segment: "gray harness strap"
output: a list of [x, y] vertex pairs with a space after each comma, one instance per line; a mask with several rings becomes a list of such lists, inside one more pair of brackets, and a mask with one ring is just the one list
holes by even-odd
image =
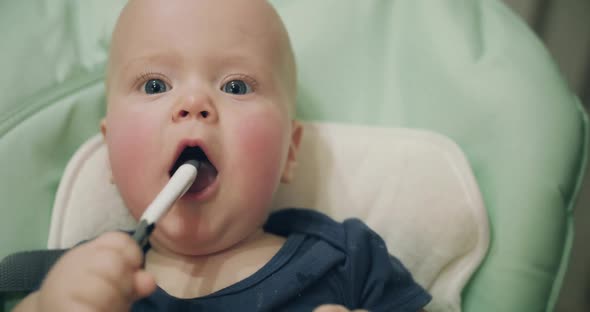
[[29, 292], [38, 289], [46, 275], [55, 263], [66, 250], [62, 249], [54, 250], [40, 250], [21, 252], [10, 255], [3, 259], [0, 263], [0, 293], [11, 292]]

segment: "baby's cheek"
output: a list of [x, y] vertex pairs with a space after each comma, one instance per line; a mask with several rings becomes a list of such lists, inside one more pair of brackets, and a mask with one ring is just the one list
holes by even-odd
[[280, 179], [286, 155], [285, 130], [285, 125], [277, 118], [268, 118], [264, 119], [252, 119], [251, 122], [245, 123], [237, 130], [244, 134], [238, 138], [238, 143], [240, 147], [238, 154], [243, 160], [239, 162], [249, 174], [245, 178], [250, 180], [250, 187], [255, 188], [255, 192], [263, 196], [273, 192], [276, 188]]
[[113, 167], [114, 173], [123, 173], [137, 170], [137, 166], [143, 157], [138, 157], [138, 155], [143, 155], [145, 147], [147, 149], [145, 135], [141, 135], [146, 132], [141, 129], [141, 124], [133, 121], [134, 120], [129, 120], [129, 122], [124, 122], [114, 123], [107, 135], [107, 141], [109, 144], [109, 150]]
[[119, 122], [113, 122], [111, 128], [107, 129], [107, 139], [112, 171], [115, 182], [126, 204], [132, 211], [134, 215], [140, 212], [135, 211], [137, 207], [146, 207], [146, 200], [142, 194], [148, 190], [148, 185], [142, 185], [150, 179], [146, 179], [149, 172], [149, 163], [152, 153], [150, 149], [151, 142], [154, 138], [151, 129], [137, 119], [129, 118], [128, 120]]

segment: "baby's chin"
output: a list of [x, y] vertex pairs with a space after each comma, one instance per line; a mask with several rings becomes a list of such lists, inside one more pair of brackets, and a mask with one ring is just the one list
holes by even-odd
[[[150, 238], [150, 244], [153, 251], [163, 254], [182, 257], [192, 257], [205, 256], [219, 252], [225, 248], [220, 243], [218, 239], [214, 239], [204, 240], [202, 237], [197, 239], [196, 235], [192, 234], [167, 233], [163, 230], [156, 228], [156, 229]], [[215, 243], [211, 243], [212, 240]]]
[[180, 224], [173, 222], [167, 222], [168, 220], [162, 220], [153, 233], [150, 239], [150, 243], [155, 250], [179, 256], [186, 256], [193, 257], [204, 256], [219, 253], [229, 248], [239, 242], [240, 238], [235, 232], [234, 235], [225, 235], [228, 233], [218, 233], [205, 225], [196, 225]]
[[195, 257], [208, 256], [225, 252], [248, 243], [257, 239], [263, 231], [262, 226], [253, 228], [242, 228], [235, 226], [230, 232], [227, 227], [223, 227], [219, 232], [204, 225], [200, 227], [195, 226], [191, 227], [186, 224], [179, 226], [173, 222], [161, 222], [160, 227], [157, 226], [150, 239], [151, 246], [154, 251], [176, 257]]

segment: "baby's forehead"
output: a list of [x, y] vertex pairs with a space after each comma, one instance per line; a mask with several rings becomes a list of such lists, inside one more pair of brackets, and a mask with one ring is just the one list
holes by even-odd
[[237, 59], [245, 55], [260, 63], [271, 66], [273, 71], [277, 71], [285, 78], [289, 88], [293, 88], [295, 77], [294, 58], [287, 32], [279, 16], [273, 7], [265, 0], [130, 0], [121, 13], [113, 32], [107, 77], [107, 87], [114, 73], [118, 71], [128, 63], [145, 55], [159, 54], [163, 51], [176, 53], [166, 53], [169, 61], [180, 61], [173, 55], [201, 59], [199, 53], [203, 52], [209, 54], [211, 49], [222, 50], [225, 62], [231, 59], [231, 51], [235, 52], [233, 56]]
[[111, 46], [123, 45], [126, 49], [116, 49], [111, 52], [124, 52], [133, 49], [137, 43], [139, 49], [165, 44], [174, 48], [198, 45], [225, 45], [229, 48], [233, 45], [238, 46], [239, 41], [251, 41], [242, 48], [249, 47], [279, 51], [288, 45], [288, 36], [278, 15], [269, 3], [264, 0], [131, 0], [121, 13], [114, 31]]
[[[280, 18], [272, 6], [265, 0], [176, 0], [172, 1], [168, 0], [129, 0], [123, 10], [119, 18], [119, 24], [128, 24], [120, 21], [128, 19], [131, 24], [139, 23], [146, 20], [150, 21], [155, 19], [166, 18], [169, 23], [174, 24], [181, 24], [187, 20], [200, 21], [213, 24], [222, 21], [236, 23], [241, 23], [243, 30], [253, 29], [257, 26], [263, 25], [272, 27], [281, 23]], [[210, 31], [215, 31], [214, 27]]]

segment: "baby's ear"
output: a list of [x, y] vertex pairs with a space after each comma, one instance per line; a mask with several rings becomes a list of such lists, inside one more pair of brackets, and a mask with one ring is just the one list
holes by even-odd
[[106, 126], [106, 118], [102, 118], [104, 119], [101, 119], [100, 124], [100, 130], [103, 136], [103, 139], [106, 138], [107, 127]]
[[[100, 130], [102, 134], [104, 141], [106, 138], [107, 129], [106, 122], [106, 118], [103, 118], [100, 122]], [[107, 156], [106, 160], [107, 164], [107, 168], [108, 168], [110, 172], [109, 183], [114, 185], [115, 184], [111, 168], [110, 169], [110, 164]]]
[[293, 176], [297, 163], [297, 153], [299, 149], [300, 144], [303, 132], [303, 126], [298, 121], [294, 120], [292, 122], [291, 135], [291, 139], [290, 143], [286, 162], [282, 172], [281, 181], [283, 183], [291, 183]]

